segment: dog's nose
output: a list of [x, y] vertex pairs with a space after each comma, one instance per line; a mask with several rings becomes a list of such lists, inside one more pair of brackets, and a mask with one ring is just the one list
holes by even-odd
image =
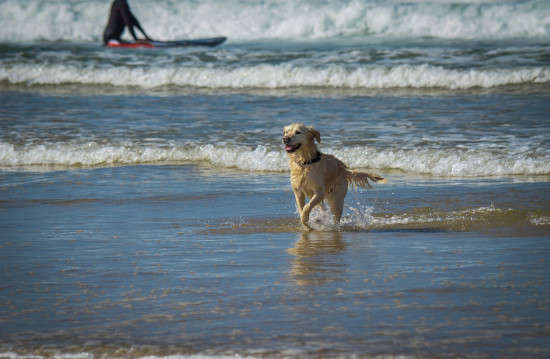
[[284, 136], [282, 141], [285, 145], [286, 144], [290, 141], [290, 137], [286, 136]]

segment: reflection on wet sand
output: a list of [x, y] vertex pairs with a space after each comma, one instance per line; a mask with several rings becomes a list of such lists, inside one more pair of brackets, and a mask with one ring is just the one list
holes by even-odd
[[311, 285], [344, 280], [347, 275], [348, 264], [344, 255], [342, 255], [346, 249], [346, 245], [342, 238], [342, 232], [308, 232], [299, 234], [299, 240], [294, 243], [294, 247], [288, 249], [287, 252], [292, 255], [290, 262], [290, 270], [289, 275], [291, 281], [300, 286]]

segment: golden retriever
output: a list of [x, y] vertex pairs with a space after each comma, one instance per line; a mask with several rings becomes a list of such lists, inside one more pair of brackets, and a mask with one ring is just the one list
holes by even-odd
[[[345, 164], [334, 156], [329, 154], [324, 154], [319, 151], [314, 141], [320, 142], [320, 132], [312, 127], [297, 123], [285, 127], [282, 141], [289, 158], [289, 163], [291, 171], [291, 185], [294, 192], [302, 225], [308, 230], [312, 230], [308, 223], [311, 210], [318, 204], [324, 209], [323, 201], [326, 199], [333, 215], [334, 223], [338, 224], [342, 216], [344, 200], [349, 186], [372, 188], [367, 179], [380, 183], [388, 182], [380, 176], [368, 173], [348, 170]], [[305, 203], [307, 197], [309, 198], [309, 203]]]

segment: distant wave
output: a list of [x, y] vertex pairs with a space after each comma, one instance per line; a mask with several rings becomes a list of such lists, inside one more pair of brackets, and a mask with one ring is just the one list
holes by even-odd
[[[282, 149], [272, 149], [262, 146], [253, 147], [230, 145], [196, 144], [166, 146], [149, 144], [134, 145], [102, 144], [96, 142], [35, 144], [18, 147], [6, 142], [0, 142], [0, 167], [21, 166], [57, 166], [76, 167], [127, 165], [154, 163], [181, 163], [199, 161], [204, 161], [221, 168], [235, 168], [247, 171], [288, 171], [288, 158]], [[550, 174], [550, 154], [534, 155], [504, 149], [497, 153], [480, 150], [434, 149], [411, 149], [363, 147], [345, 147], [325, 150], [340, 158], [351, 168], [374, 168], [380, 170], [400, 170], [407, 173], [428, 174], [447, 177], [473, 177], [519, 175], [535, 175]]]
[[[428, 37], [447, 39], [496, 39], [519, 38], [547, 38], [550, 34], [550, 2], [543, 0], [513, 1], [509, 0], [497, 1], [424, 1], [420, 0], [404, 1], [369, 1], [351, 0], [337, 1], [311, 0], [300, 1], [288, 0], [248, 1], [232, 0], [201, 0], [179, 1], [161, 0], [153, 2], [146, 0], [131, 0], [132, 9], [151, 36], [165, 40], [186, 38], [224, 35], [233, 40], [282, 39], [313, 39], [374, 36], [403, 38]], [[0, 0], [0, 42], [57, 41], [99, 41], [108, 16], [110, 0], [80, 1], [64, 0]]]
[[145, 88], [153, 88], [163, 86], [197, 87], [215, 89], [244, 89], [248, 88], [279, 89], [307, 87], [326, 87], [350, 89], [425, 88], [459, 89], [488, 88], [500, 86], [545, 83], [550, 82], [550, 67], [530, 67], [506, 69], [448, 69], [426, 64], [418, 65], [366, 66], [350, 69], [343, 66], [333, 66], [325, 68], [316, 68], [291, 65], [271, 65], [265, 64], [233, 68], [229, 67], [204, 67], [170, 66], [148, 68], [140, 67], [113, 67], [103, 68], [91, 66], [84, 67], [68, 64], [24, 64], [10, 65], [0, 64], [0, 82], [6, 82], [10, 84], [45, 85], [75, 84], [92, 85], [133, 86]]

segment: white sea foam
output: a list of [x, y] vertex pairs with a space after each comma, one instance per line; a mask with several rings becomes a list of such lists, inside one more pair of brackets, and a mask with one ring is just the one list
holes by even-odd
[[322, 87], [352, 89], [425, 88], [459, 89], [488, 88], [511, 85], [546, 83], [550, 82], [550, 67], [530, 67], [503, 69], [446, 69], [438, 66], [428, 65], [362, 66], [350, 69], [343, 66], [317, 67], [308, 67], [285, 64], [281, 65], [271, 65], [265, 64], [237, 67], [222, 66], [218, 67], [168, 66], [148, 68], [127, 66], [103, 67], [59, 63], [55, 64], [0, 64], [0, 81], [12, 84], [43, 85], [78, 84], [93, 85], [134, 86], [145, 88], [152, 88], [166, 86], [197, 87], [215, 89], [244, 89], [248, 88], [277, 89], [308, 87]]
[[[135, 145], [84, 143], [65, 143], [29, 145], [20, 148], [5, 142], [0, 142], [0, 166], [105, 166], [156, 163], [179, 163], [203, 161], [222, 168], [235, 168], [247, 171], [288, 171], [288, 158], [282, 149], [272, 149], [262, 146], [252, 147], [232, 145], [195, 144], [166, 146], [149, 144]], [[539, 154], [537, 158], [531, 154], [514, 153], [507, 150], [497, 153], [480, 150], [459, 152], [455, 149], [379, 149], [372, 147], [352, 147], [326, 150], [343, 160], [351, 168], [368, 168], [380, 170], [400, 170], [407, 173], [421, 173], [439, 176], [459, 177], [468, 176], [473, 177], [519, 175], [535, 175], [550, 174], [550, 155]]]
[[529, 217], [529, 222], [533, 224], [533, 225], [542, 226], [550, 226], [550, 217], [546, 216], [539, 215], [535, 214], [531, 214]]
[[253, 148], [234, 146], [217, 146], [209, 144], [202, 145], [165, 147], [150, 145], [139, 146], [117, 145], [104, 145], [91, 142], [80, 144], [43, 144], [17, 149], [12, 145], [4, 142], [0, 142], [0, 166], [37, 166], [41, 165], [72, 166], [101, 166], [175, 162], [206, 161], [215, 166], [253, 171], [278, 171], [285, 170], [288, 160], [279, 152], [269, 151], [263, 146]]
[[[357, 36], [412, 37], [433, 37], [449, 39], [546, 38], [550, 31], [550, 19], [547, 15], [550, 10], [550, 4], [546, 0], [510, 1], [406, 1], [372, 1], [348, 0], [335, 2], [314, 0], [300, 1], [286, 0], [250, 1], [228, 0], [178, 1], [162, 0], [154, 2], [146, 0], [132, 0], [131, 8], [151, 36], [168, 40], [181, 38], [223, 35], [236, 40], [271, 39], [312, 39]], [[99, 41], [108, 16], [110, 0], [85, 1], [5, 0], [0, 3], [1, 42], [12, 41], [62, 40]]]

